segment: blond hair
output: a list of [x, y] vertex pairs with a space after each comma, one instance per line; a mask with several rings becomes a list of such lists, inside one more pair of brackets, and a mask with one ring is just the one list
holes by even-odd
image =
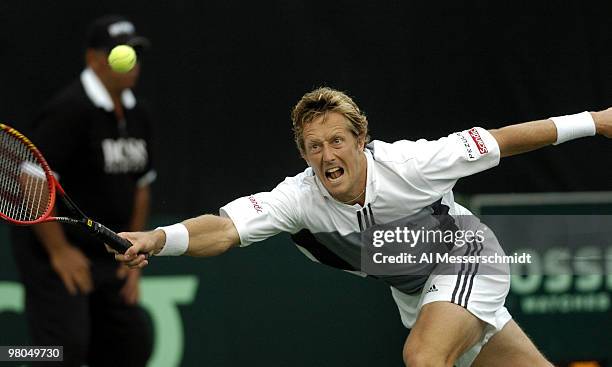
[[303, 155], [304, 151], [303, 133], [305, 125], [328, 112], [336, 112], [344, 116], [349, 121], [349, 128], [356, 138], [364, 137], [366, 145], [369, 141], [368, 130], [368, 122], [366, 116], [349, 96], [342, 92], [328, 87], [321, 87], [305, 94], [298, 102], [293, 109], [291, 115], [293, 125], [294, 139], [299, 150]]

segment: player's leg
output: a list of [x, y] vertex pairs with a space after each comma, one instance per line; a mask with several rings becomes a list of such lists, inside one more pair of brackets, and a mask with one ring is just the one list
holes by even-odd
[[103, 281], [97, 284], [96, 292], [91, 296], [91, 308], [92, 336], [89, 359], [90, 367], [102, 366], [127, 367], [145, 367], [152, 352], [152, 332], [150, 322], [144, 310], [137, 305], [127, 305], [119, 293], [125, 281], [116, 278], [116, 269], [117, 265], [114, 261], [103, 265], [96, 263], [96, 278]]
[[448, 302], [439, 301], [426, 304], [421, 309], [418, 317], [404, 345], [403, 355], [405, 364], [410, 367], [433, 366], [439, 367], [452, 366], [455, 361], [482, 338], [486, 324], [461, 306]]
[[512, 318], [503, 306], [506, 295], [509, 289], [509, 275], [472, 274], [470, 275], [430, 275], [420, 295], [406, 295], [392, 288], [392, 293], [400, 312], [403, 324], [412, 329], [404, 348], [404, 359], [409, 367], [424, 365], [441, 366], [470, 366], [484, 343], [504, 326]]
[[501, 367], [529, 366], [538, 367], [552, 367], [552, 364], [545, 359], [528, 337], [512, 319], [483, 346], [480, 352], [473, 363], [473, 367], [490, 367], [488, 366]]

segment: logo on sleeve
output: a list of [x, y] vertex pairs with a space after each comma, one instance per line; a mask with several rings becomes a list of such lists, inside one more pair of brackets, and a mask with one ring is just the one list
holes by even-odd
[[468, 131], [468, 132], [471, 137], [475, 143], [478, 150], [481, 155], [484, 154], [488, 153], [488, 150], [483, 140], [476, 129], [477, 128], [473, 128]]
[[256, 198], [252, 195], [248, 197], [248, 198], [251, 203], [253, 207], [256, 211], [258, 213], [263, 213], [263, 207], [257, 202]]
[[472, 161], [477, 159], [471, 147], [469, 142], [463, 133], [456, 133], [456, 134], [462, 142], [466, 152], [468, 160]]

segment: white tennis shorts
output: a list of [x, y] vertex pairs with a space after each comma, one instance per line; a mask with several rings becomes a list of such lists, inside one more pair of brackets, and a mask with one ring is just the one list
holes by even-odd
[[399, 309], [402, 322], [407, 328], [412, 328], [423, 305], [438, 301], [445, 301], [457, 304], [465, 308], [479, 319], [487, 323], [483, 338], [473, 347], [462, 355], [455, 363], [455, 367], [465, 367], [470, 366], [484, 345], [492, 336], [503, 328], [507, 322], [511, 320], [511, 315], [504, 306], [505, 299], [510, 287], [510, 275], [497, 275], [475, 274], [470, 281], [470, 275], [441, 275], [431, 274], [420, 294], [407, 295], [392, 287], [391, 288], [393, 297]]

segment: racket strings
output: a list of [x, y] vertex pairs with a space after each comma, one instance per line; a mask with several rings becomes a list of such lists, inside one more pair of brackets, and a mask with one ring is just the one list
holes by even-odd
[[34, 154], [27, 145], [16, 137], [6, 131], [2, 130], [0, 134], [0, 212], [14, 220], [27, 222], [36, 220], [46, 213], [50, 202], [50, 195], [49, 184], [44, 170]]

